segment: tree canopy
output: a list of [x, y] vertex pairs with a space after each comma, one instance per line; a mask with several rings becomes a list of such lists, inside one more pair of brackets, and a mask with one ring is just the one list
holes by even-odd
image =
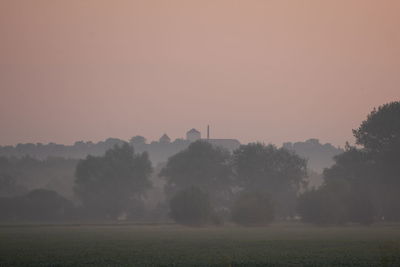
[[166, 187], [167, 194], [172, 195], [178, 191], [186, 189], [195, 186], [199, 188], [210, 195], [211, 199], [215, 202], [216, 200], [221, 198], [230, 191], [231, 180], [230, 153], [222, 148], [216, 147], [209, 143], [204, 141], [198, 141], [189, 145], [188, 148], [170, 157], [165, 167], [161, 171], [160, 176], [165, 177], [167, 182]]
[[353, 130], [353, 133], [356, 139], [357, 144], [362, 145], [367, 151], [374, 152], [386, 152], [395, 150], [399, 150], [400, 146], [400, 101], [385, 104], [375, 109], [370, 113], [365, 121], [363, 121], [358, 129]]
[[266, 225], [272, 221], [274, 217], [274, 210], [273, 205], [268, 195], [257, 192], [241, 192], [233, 204], [231, 217], [233, 221], [239, 224], [244, 225]]
[[212, 206], [208, 194], [196, 187], [193, 186], [178, 192], [171, 198], [170, 203], [170, 216], [178, 223], [186, 225], [197, 226], [203, 225], [209, 223], [211, 219], [213, 212]]
[[265, 193], [269, 194], [277, 206], [276, 214], [284, 217], [294, 215], [296, 198], [297, 193], [301, 187], [306, 181], [307, 171], [307, 164], [306, 160], [291, 152], [283, 148], [279, 149], [273, 145], [266, 145], [259, 143], [251, 143], [247, 145], [243, 145], [233, 153], [233, 169], [237, 185], [247, 191]]
[[138, 154], [134, 154], [134, 149], [125, 142], [123, 145], [115, 147], [107, 151], [104, 156], [94, 157], [96, 156], [88, 156], [85, 160], [81, 160], [78, 164], [76, 169], [75, 192], [85, 207], [92, 211], [98, 216], [104, 216], [108, 218], [115, 218], [124, 212], [128, 212], [132, 206], [137, 206], [137, 203], [151, 185], [149, 178], [152, 171], [152, 167], [150, 162], [146, 153]]
[[361, 124], [359, 128], [352, 131], [360, 148], [347, 145], [345, 152], [335, 157], [335, 164], [324, 171], [324, 184], [319, 190], [306, 192], [300, 199], [299, 211], [304, 220], [329, 223], [350, 222], [356, 222], [368, 224], [377, 219], [394, 220], [400, 220], [400, 178], [400, 102], [391, 102], [374, 109]]

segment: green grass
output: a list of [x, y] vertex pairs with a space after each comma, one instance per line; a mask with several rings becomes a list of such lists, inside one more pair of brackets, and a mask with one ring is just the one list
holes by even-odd
[[190, 228], [172, 225], [160, 226], [110, 225], [75, 226], [62, 225], [46, 226], [35, 225], [17, 226], [0, 226], [0, 266], [400, 266], [400, 225], [363, 227], [354, 226], [338, 227], [314, 227], [297, 224], [281, 224], [263, 228], [248, 228], [232, 226], [209, 228]]

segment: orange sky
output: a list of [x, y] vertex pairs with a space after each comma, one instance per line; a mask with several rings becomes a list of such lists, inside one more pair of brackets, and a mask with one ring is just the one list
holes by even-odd
[[195, 126], [204, 133], [207, 124], [211, 124], [211, 136], [217, 138], [239, 138], [242, 142], [257, 141], [280, 144], [285, 141], [297, 141], [313, 137], [342, 146], [346, 140], [352, 140], [351, 129], [357, 127], [373, 107], [389, 101], [400, 100], [400, 0], [241, 0], [141, 0], [0, 0], [0, 145], [30, 142], [53, 142], [69, 144], [78, 140], [98, 141], [111, 136], [126, 139], [139, 133], [154, 141], [165, 132], [172, 138], [183, 137], [186, 130]]

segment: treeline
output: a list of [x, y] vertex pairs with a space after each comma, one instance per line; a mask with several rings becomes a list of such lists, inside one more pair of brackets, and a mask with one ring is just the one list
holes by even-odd
[[[21, 158], [28, 157], [44, 161], [50, 158], [83, 159], [88, 155], [99, 156], [103, 155], [108, 150], [112, 148], [116, 145], [121, 145], [127, 141], [117, 138], [109, 138], [101, 142], [82, 141], [78, 141], [71, 145], [67, 145], [52, 143], [45, 144], [39, 143], [21, 143], [14, 146], [0, 146], [0, 157], [17, 158]], [[137, 152], [142, 152], [146, 151], [149, 153], [151, 161], [155, 164], [165, 161], [170, 156], [188, 147], [190, 141], [182, 139], [177, 139], [170, 143], [166, 143], [161, 140], [148, 143], [145, 137], [141, 136], [134, 136], [129, 141], [130, 145], [134, 146]]]
[[45, 160], [40, 160], [27, 156], [20, 158], [13, 157], [9, 158], [4, 157], [0, 157], [0, 197], [4, 197], [21, 195], [34, 189], [41, 188], [53, 190], [70, 199], [75, 198], [72, 189], [75, 180], [74, 173], [78, 160], [73, 159], [55, 158], [48, 158]]
[[72, 191], [73, 198], [67, 199], [52, 190], [44, 189], [28, 190], [13, 182], [12, 176], [21, 169], [17, 167], [21, 160], [31, 161], [33, 167], [41, 162], [27, 158], [17, 160], [1, 158], [0, 163], [0, 190], [0, 219], [4, 221], [40, 221], [91, 220], [102, 221], [129, 220], [164, 221], [168, 218], [178, 223], [193, 226], [213, 224], [218, 225], [228, 221], [243, 225], [265, 225], [275, 220], [298, 220], [318, 224], [371, 223], [383, 220], [400, 221], [400, 119], [400, 102], [394, 102], [382, 106], [372, 112], [354, 133], [358, 147], [348, 145], [343, 153], [335, 157], [335, 165], [324, 170], [322, 187], [314, 188], [308, 186], [309, 176], [306, 160], [289, 149], [258, 143], [243, 145], [231, 152], [204, 141], [192, 142], [187, 148], [170, 157], [165, 164], [153, 167], [147, 153], [135, 153], [134, 148], [128, 143], [117, 144], [102, 155], [91, 155], [79, 161], [74, 168]]
[[[109, 138], [101, 142], [81, 141], [76, 142], [72, 145], [67, 145], [52, 143], [45, 144], [39, 143], [21, 143], [14, 146], [0, 146], [0, 157], [14, 158], [19, 159], [28, 157], [43, 161], [45, 161], [49, 158], [82, 159], [89, 155], [98, 156], [104, 155], [106, 151], [112, 148], [116, 145], [121, 145], [127, 141], [116, 138]], [[283, 144], [283, 147], [294, 152], [308, 160], [308, 167], [314, 171], [320, 174], [324, 168], [329, 167], [333, 164], [333, 157], [343, 152], [343, 150], [328, 143], [324, 144], [320, 143], [318, 139], [313, 138], [302, 142], [288, 142]], [[171, 141], [163, 136], [157, 141], [148, 142], [145, 137], [137, 135], [131, 138], [128, 143], [135, 147], [135, 152], [148, 152], [150, 159], [154, 165], [165, 162], [171, 156], [185, 149], [190, 145], [191, 141], [179, 138]], [[225, 148], [232, 150], [237, 147], [225, 144]]]
[[[211, 223], [219, 224], [228, 219], [233, 208], [233, 219], [244, 224], [266, 224], [275, 216], [283, 218], [294, 216], [295, 210], [296, 195], [306, 181], [306, 161], [288, 150], [279, 149], [272, 145], [252, 144], [242, 146], [232, 153], [202, 140], [193, 143], [186, 149], [171, 157], [159, 173], [159, 179], [165, 181], [164, 191], [167, 205], [158, 205], [159, 212], [169, 214], [171, 218], [182, 224], [199, 225]], [[74, 204], [53, 191], [40, 189], [15, 197], [3, 197], [0, 202], [3, 213], [2, 219], [14, 221], [25, 220], [59, 220], [63, 219], [116, 220], [121, 218], [135, 220], [145, 216], [146, 211], [144, 203], [147, 193], [152, 187], [151, 177], [153, 169], [146, 153], [134, 153], [133, 147], [126, 143], [108, 150], [103, 156], [89, 156], [77, 164], [75, 174], [74, 193], [78, 201]], [[250, 214], [249, 209], [253, 210]]]
[[7, 157], [21, 158], [25, 157], [29, 157], [41, 160], [45, 160], [50, 157], [53, 158], [79, 159], [83, 159], [88, 155], [103, 155], [106, 150], [110, 149], [116, 145], [124, 144], [124, 141], [120, 139], [116, 138], [109, 138], [104, 141], [101, 141], [96, 143], [89, 141], [90, 142], [79, 141], [70, 146], [61, 144], [51, 143], [46, 144], [38, 143], [21, 143], [14, 146], [0, 146], [0, 156]]

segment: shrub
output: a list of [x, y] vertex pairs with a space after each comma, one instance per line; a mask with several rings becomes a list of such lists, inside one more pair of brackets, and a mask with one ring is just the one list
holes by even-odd
[[304, 222], [307, 222], [321, 225], [332, 224], [343, 224], [348, 222], [359, 223], [364, 225], [368, 225], [372, 223], [374, 218], [374, 210], [369, 196], [361, 192], [354, 190], [347, 190], [342, 187], [336, 189], [331, 186], [324, 185], [323, 187], [317, 190], [313, 190], [306, 192], [299, 197], [298, 204], [298, 212]]
[[75, 209], [74, 204], [54, 191], [43, 189], [36, 189], [23, 196], [4, 198], [0, 198], [0, 220], [11, 221], [44, 221], [42, 222], [54, 221], [71, 220], [75, 214]]
[[232, 212], [232, 220], [236, 223], [243, 225], [265, 225], [269, 223], [273, 220], [274, 216], [274, 211], [272, 203], [270, 199], [267, 195], [259, 193], [255, 193], [245, 192], [240, 195], [236, 200], [233, 207]]
[[170, 215], [177, 223], [185, 225], [195, 226], [199, 226], [209, 223], [212, 216], [213, 212], [208, 195], [196, 187], [192, 187], [180, 191], [173, 196], [170, 202]]

